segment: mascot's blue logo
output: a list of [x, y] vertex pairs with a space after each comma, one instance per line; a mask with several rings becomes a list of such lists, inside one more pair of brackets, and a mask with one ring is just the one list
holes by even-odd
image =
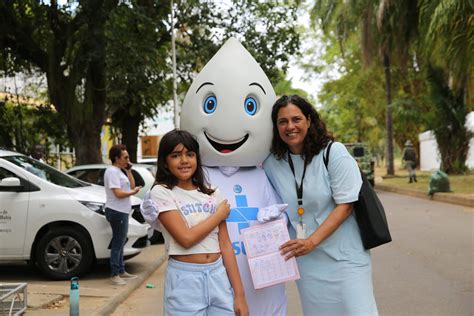
[[242, 192], [242, 188], [239, 184], [235, 184], [237, 185], [234, 185], [233, 189], [234, 193], [240, 194]]
[[[231, 211], [226, 221], [231, 222], [237, 223], [238, 227], [239, 235], [241, 230], [250, 226], [250, 221], [256, 221], [259, 208], [257, 207], [248, 207], [247, 196], [238, 194], [242, 192], [242, 187], [238, 184], [233, 187], [234, 192], [237, 193], [235, 196], [236, 207], [231, 209]], [[232, 242], [235, 254], [236, 255], [241, 253], [245, 254], [243, 242]]]

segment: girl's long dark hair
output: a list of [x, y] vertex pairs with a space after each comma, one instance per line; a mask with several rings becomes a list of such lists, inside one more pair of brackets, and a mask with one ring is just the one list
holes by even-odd
[[279, 135], [277, 124], [278, 113], [281, 108], [285, 107], [290, 103], [298, 107], [306, 118], [311, 120], [310, 126], [304, 140], [304, 144], [302, 156], [309, 164], [313, 157], [326, 147], [329, 142], [334, 140], [332, 134], [327, 130], [326, 126], [313, 106], [303, 98], [297, 95], [288, 96], [284, 95], [276, 101], [272, 108], [273, 136], [271, 148], [271, 153], [275, 155], [277, 159], [286, 158], [289, 149], [287, 144], [283, 142]]
[[157, 159], [157, 169], [155, 181], [155, 184], [165, 185], [170, 190], [178, 184], [178, 180], [169, 170], [166, 166], [166, 159], [169, 154], [173, 152], [173, 150], [177, 145], [181, 144], [189, 151], [196, 153], [197, 166], [196, 170], [192, 177], [193, 184], [197, 186], [200, 192], [210, 195], [215, 191], [210, 187], [204, 175], [199, 150], [199, 145], [196, 139], [188, 132], [175, 129], [165, 134], [162, 138], [160, 142]]

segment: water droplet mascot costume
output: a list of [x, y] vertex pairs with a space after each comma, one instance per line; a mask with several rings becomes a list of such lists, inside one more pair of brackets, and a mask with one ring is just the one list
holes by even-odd
[[237, 39], [230, 38], [212, 58], [194, 80], [186, 95], [181, 112], [181, 129], [189, 131], [197, 137], [200, 147], [202, 162], [207, 168], [210, 184], [218, 186], [233, 208], [227, 220], [227, 226], [237, 260], [247, 299], [250, 315], [286, 315], [286, 300], [284, 283], [255, 291], [253, 287], [243, 244], [240, 234], [240, 230], [257, 223], [258, 209], [276, 204], [279, 200], [260, 165], [268, 155], [271, 144], [272, 132], [271, 110], [276, 97], [271, 83], [259, 65]]

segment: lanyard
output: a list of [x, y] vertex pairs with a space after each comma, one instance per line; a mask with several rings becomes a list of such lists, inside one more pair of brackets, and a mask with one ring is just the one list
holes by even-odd
[[[296, 189], [298, 206], [302, 209], [303, 186], [303, 182], [305, 175], [307, 164], [305, 159], [303, 173], [301, 179], [300, 185], [298, 185], [296, 178], [294, 167], [291, 157], [290, 153], [288, 151], [288, 159], [289, 165], [294, 177], [295, 181], [295, 187]], [[304, 214], [298, 214], [301, 216]], [[301, 211], [304, 213], [304, 210]]]

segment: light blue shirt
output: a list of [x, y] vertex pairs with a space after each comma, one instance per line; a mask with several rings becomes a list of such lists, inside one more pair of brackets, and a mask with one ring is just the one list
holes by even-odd
[[[354, 212], [338, 227], [339, 228], [309, 254], [297, 258], [298, 266], [300, 270], [301, 278], [297, 283], [305, 315], [378, 315], [372, 288], [370, 253], [363, 248]], [[303, 205], [305, 212], [303, 216], [303, 222], [306, 226], [306, 237], [310, 236], [325, 220], [338, 204], [351, 203], [357, 200], [362, 181], [357, 163], [349, 153], [343, 144], [336, 142], [331, 146], [328, 168], [324, 166], [323, 151], [315, 156], [308, 165], [303, 183]], [[289, 204], [287, 211], [290, 222], [290, 238], [295, 238], [296, 225], [301, 221], [296, 211], [298, 207], [295, 185], [295, 177], [299, 185], [304, 167], [304, 161], [300, 155], [291, 155], [295, 170], [294, 177], [286, 158], [278, 160], [271, 154], [264, 163], [264, 169], [271, 183], [284, 202]]]

